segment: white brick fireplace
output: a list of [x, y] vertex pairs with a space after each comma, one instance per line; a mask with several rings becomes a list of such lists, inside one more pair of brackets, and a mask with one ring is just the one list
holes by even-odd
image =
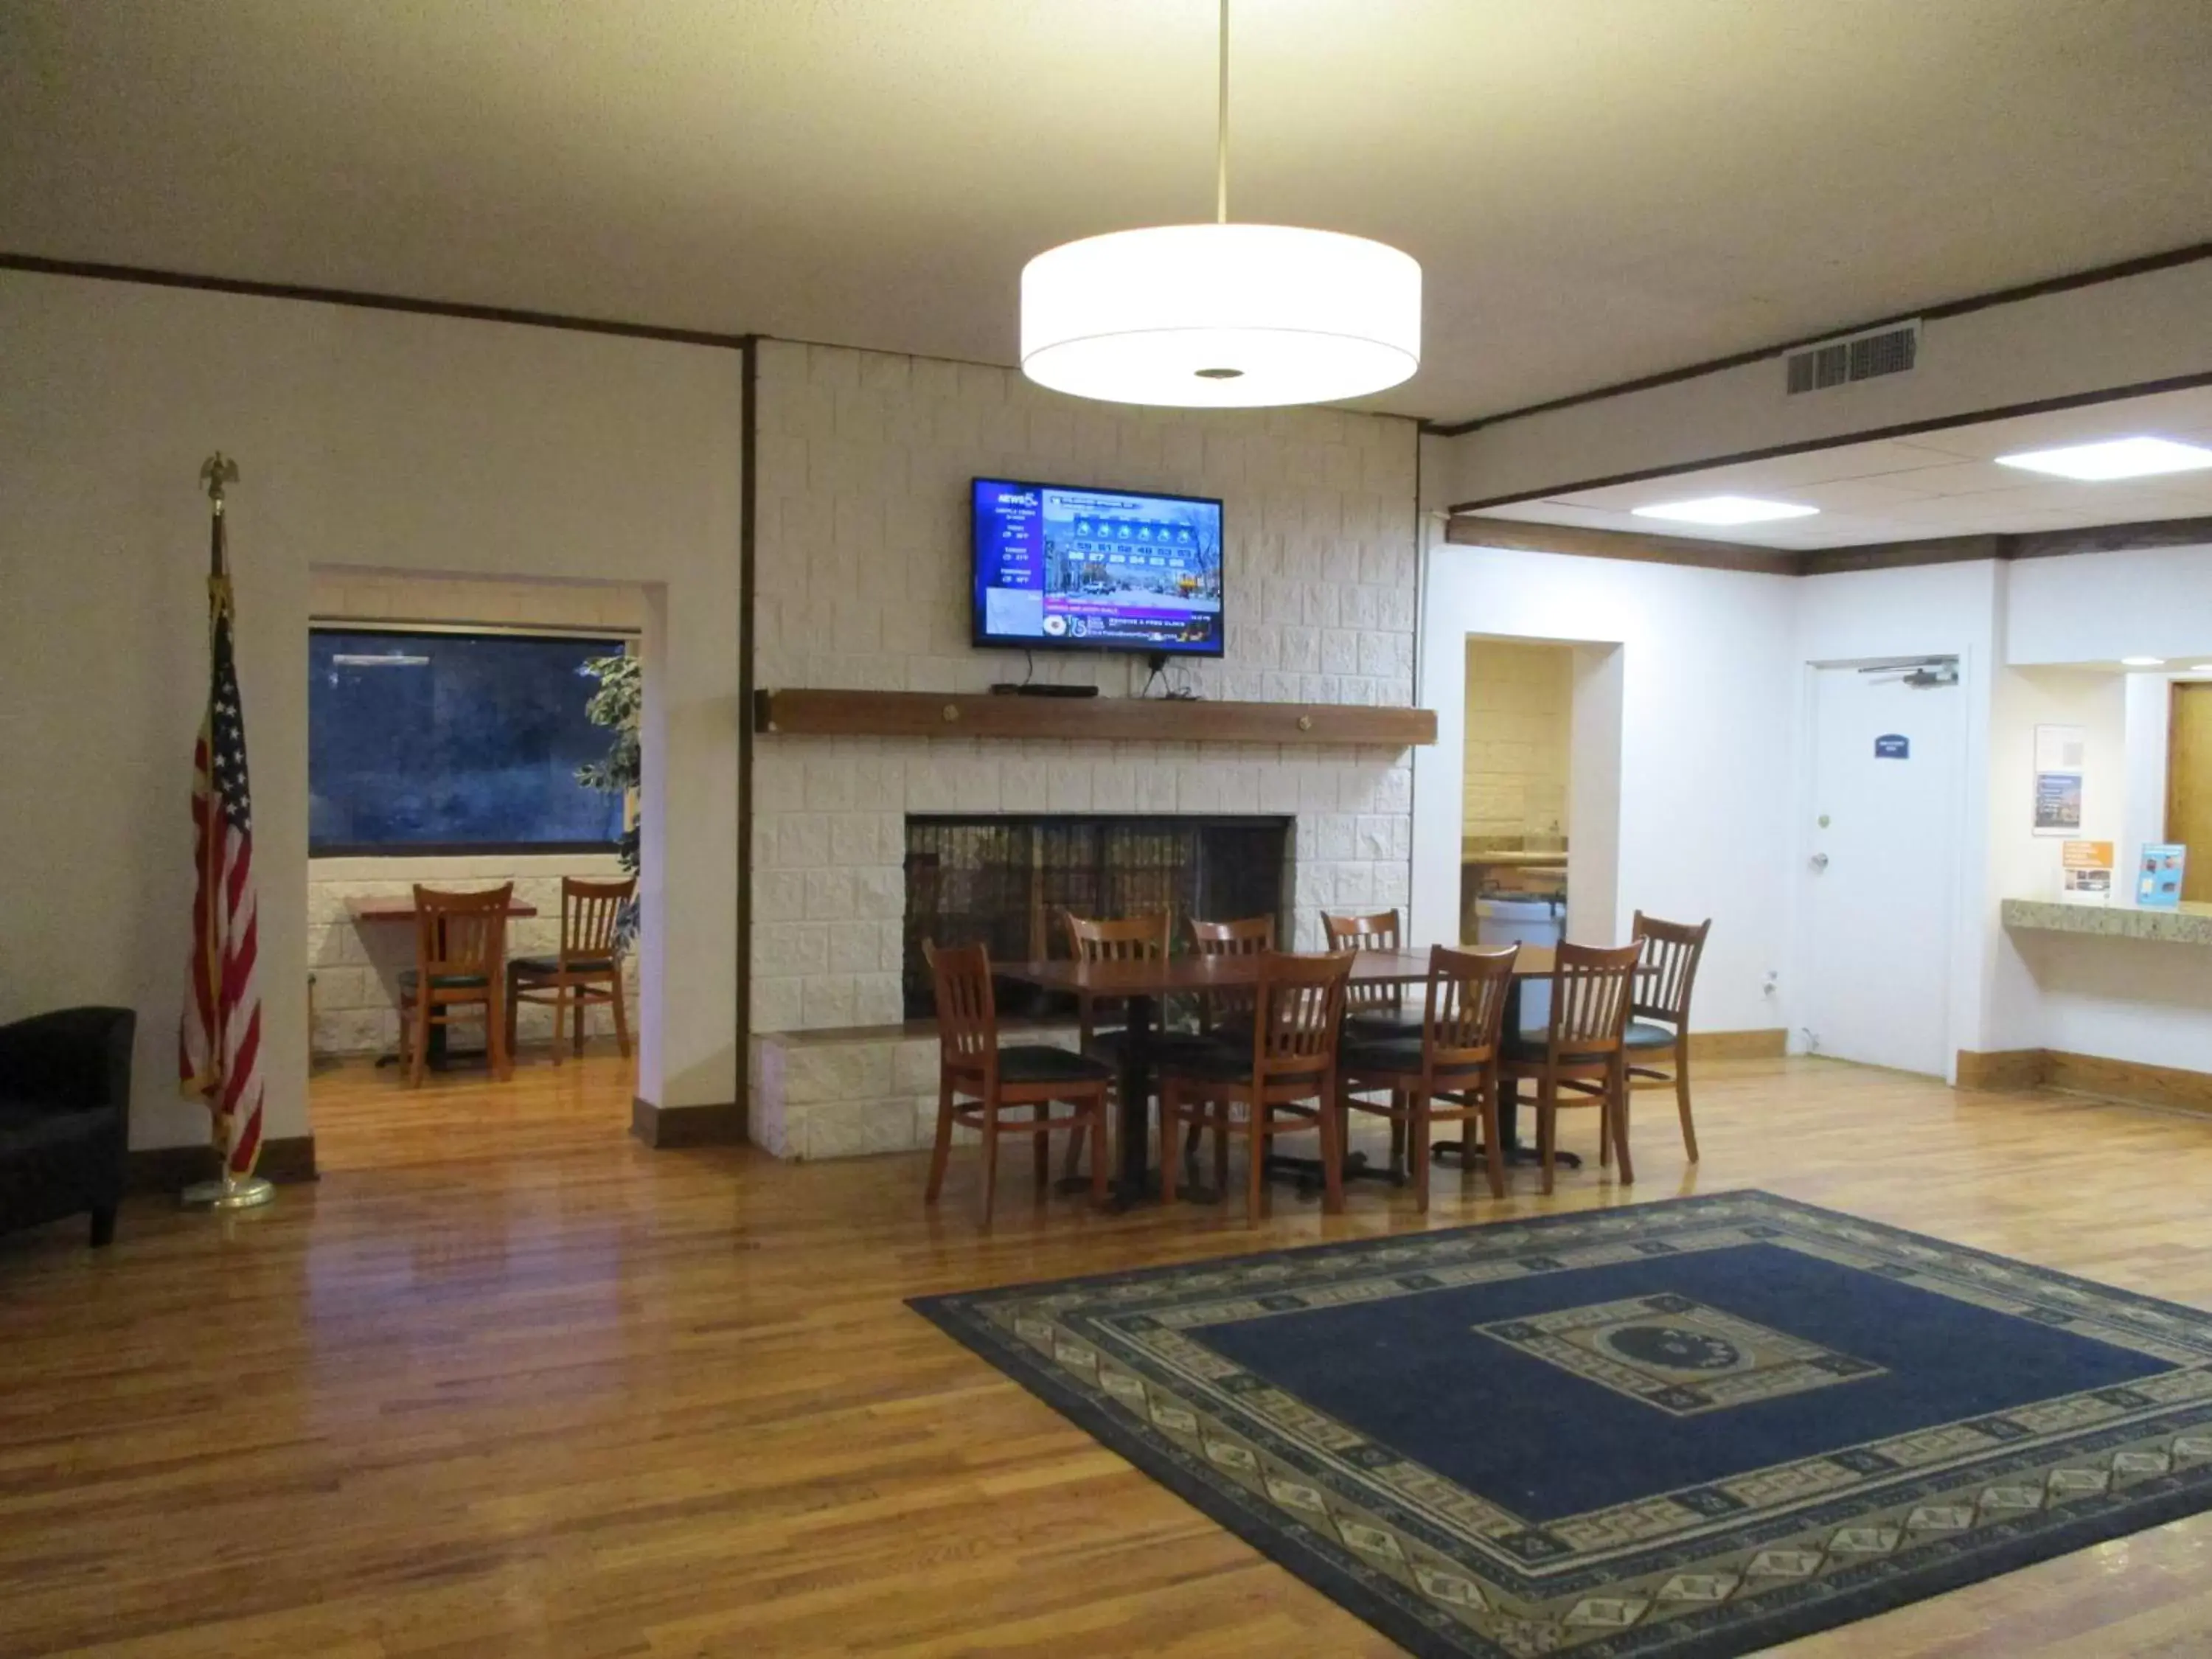
[[[1181, 412], [1085, 404], [1036, 389], [1013, 371], [769, 341], [760, 362], [756, 565], [757, 683], [762, 687], [975, 691], [1029, 672], [1021, 653], [969, 647], [968, 483], [977, 475], [1222, 497], [1225, 511], [1226, 658], [1187, 667], [1206, 697], [1289, 702], [1405, 705], [1412, 701], [1416, 550], [1415, 427], [1409, 420], [1330, 411]], [[907, 813], [1292, 814], [1296, 944], [1317, 945], [1320, 908], [1403, 907], [1409, 881], [1411, 770], [1407, 751], [1224, 744], [1132, 744], [800, 738], [761, 734], [755, 745], [750, 1136], [778, 1157], [827, 1158], [921, 1146], [934, 1108], [935, 1040], [901, 1026], [904, 829]], [[1133, 694], [1146, 672], [1135, 657], [1037, 653], [1036, 678], [1099, 684], [1107, 697]]]

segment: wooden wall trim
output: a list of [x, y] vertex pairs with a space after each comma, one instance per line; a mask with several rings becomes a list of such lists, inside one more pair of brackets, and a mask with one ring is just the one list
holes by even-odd
[[1580, 491], [1695, 474], [1722, 466], [1809, 453], [1880, 440], [1905, 438], [2025, 416], [2066, 410], [2212, 385], [2212, 369], [2125, 385], [1887, 425], [1776, 445], [1687, 462], [1674, 463], [1595, 477], [1558, 481], [1537, 489], [1516, 490], [1510, 495], [1451, 504], [1447, 510], [1455, 514], [1474, 514]]
[[2045, 1051], [2039, 1048], [2004, 1051], [1972, 1051], [1961, 1049], [1956, 1054], [1956, 1086], [1965, 1090], [2017, 1091], [2041, 1087], [2049, 1073]]
[[1780, 1058], [1787, 1054], [1787, 1030], [1784, 1027], [1733, 1030], [1692, 1031], [1689, 1036], [1689, 1052], [1692, 1061]]
[[0, 270], [250, 296], [315, 302], [369, 309], [447, 317], [741, 350], [750, 336], [655, 325], [518, 308], [314, 286], [234, 278], [95, 262], [64, 260], [0, 251]]
[[1451, 544], [1787, 576], [1799, 575], [1802, 554], [1722, 541], [1529, 522], [1459, 514], [1446, 520], [1445, 540]]
[[754, 699], [754, 726], [760, 732], [787, 735], [1056, 739], [1079, 741], [1243, 742], [1282, 744], [1364, 745], [1400, 749], [1437, 742], [1436, 711], [1390, 706], [1111, 697], [1077, 698], [815, 689], [757, 690]]
[[2003, 548], [2008, 538], [1995, 533], [1928, 538], [1923, 540], [1850, 545], [1808, 550], [1800, 556], [1800, 574], [1809, 576], [1958, 562], [2000, 560], [2011, 556]]
[[1954, 536], [1801, 550], [1774, 550], [1711, 540], [1512, 520], [1462, 514], [1447, 520], [1445, 540], [1452, 544], [1794, 576], [1809, 576], [1981, 561], [2008, 561], [2212, 544], [2212, 515], [2097, 526], [2043, 532]]
[[654, 1150], [714, 1145], [743, 1144], [746, 1138], [746, 1112], [739, 1102], [666, 1108], [634, 1097], [631, 1131], [634, 1137]]
[[1962, 1050], [1957, 1054], [1959, 1086], [1963, 1089], [2013, 1091], [2042, 1088], [2128, 1103], [2212, 1115], [2212, 1073], [2057, 1050], [2025, 1049], [1983, 1053]]
[[[136, 1194], [157, 1194], [175, 1197], [189, 1184], [217, 1179], [222, 1172], [218, 1158], [211, 1146], [185, 1146], [131, 1149], [125, 1157], [125, 1191]], [[256, 1172], [279, 1185], [313, 1182], [319, 1178], [313, 1136], [273, 1138], [264, 1142]]]
[[1813, 346], [1917, 320], [1929, 322], [2212, 258], [2212, 242], [2197, 244], [1895, 313], [1772, 345], [1749, 349], [1483, 416], [1447, 422], [1425, 421], [1421, 425], [1425, 434], [1452, 438], [1507, 422], [1671, 385], [1780, 356]]

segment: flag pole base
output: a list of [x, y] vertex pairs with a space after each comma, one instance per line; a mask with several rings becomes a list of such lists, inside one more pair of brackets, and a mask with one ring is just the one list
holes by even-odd
[[258, 1207], [272, 1201], [276, 1193], [274, 1184], [265, 1178], [256, 1176], [243, 1182], [216, 1180], [192, 1183], [183, 1188], [179, 1203], [185, 1208], [204, 1208], [217, 1212], [233, 1212]]

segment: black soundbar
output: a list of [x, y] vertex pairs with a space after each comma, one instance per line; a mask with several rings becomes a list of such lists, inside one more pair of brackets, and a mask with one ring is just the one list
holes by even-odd
[[1099, 689], [1095, 684], [1079, 684], [1001, 683], [990, 686], [991, 694], [1003, 696], [1020, 696], [1064, 698], [1091, 698], [1099, 695]]

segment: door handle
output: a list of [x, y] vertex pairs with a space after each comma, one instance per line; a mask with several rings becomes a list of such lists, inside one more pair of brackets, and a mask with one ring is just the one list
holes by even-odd
[[1824, 852], [1816, 852], [1811, 855], [1809, 862], [1814, 871], [1817, 872], [1825, 871], [1830, 863], [1829, 855]]

